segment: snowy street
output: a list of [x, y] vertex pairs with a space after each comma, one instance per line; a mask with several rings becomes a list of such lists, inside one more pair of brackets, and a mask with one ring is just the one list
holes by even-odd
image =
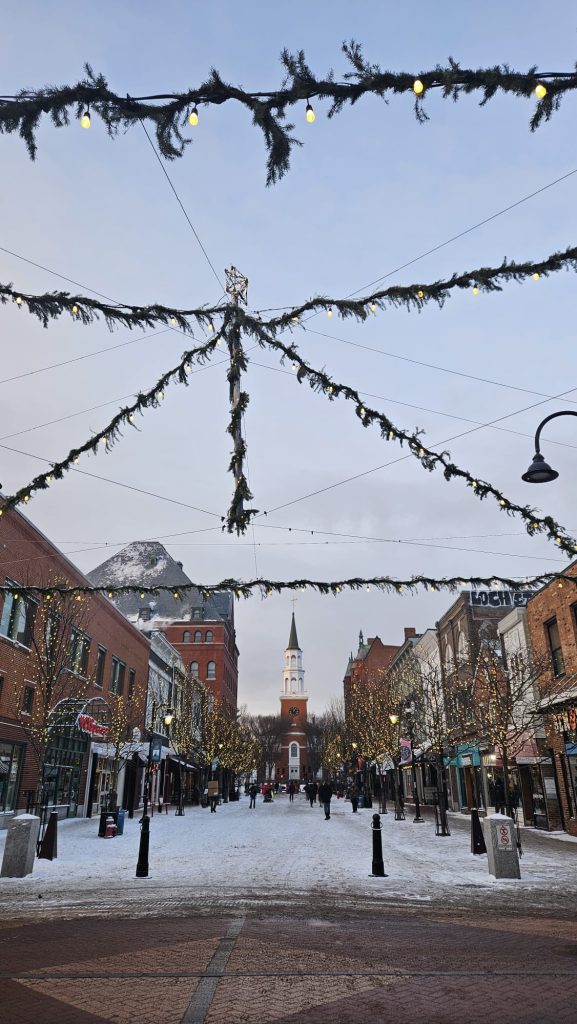
[[[215, 815], [202, 808], [187, 808], [185, 817], [176, 817], [171, 807], [168, 814], [155, 814], [151, 821], [149, 879], [135, 879], [140, 830], [137, 819], [126, 819], [124, 835], [111, 839], [98, 839], [98, 819], [73, 819], [59, 823], [57, 860], [35, 860], [33, 875], [24, 880], [0, 880], [0, 908], [7, 908], [16, 892], [22, 911], [38, 912], [37, 893], [42, 892], [44, 914], [54, 900], [56, 906], [90, 903], [96, 912], [125, 905], [133, 907], [147, 900], [151, 889], [162, 888], [164, 905], [191, 901], [195, 906], [241, 900], [254, 905], [300, 901], [360, 905], [368, 897], [371, 901], [466, 905], [513, 899], [534, 908], [567, 903], [569, 893], [577, 894], [577, 841], [560, 841], [523, 830], [525, 848], [521, 863], [521, 881], [493, 879], [488, 873], [487, 856], [472, 856], [467, 819], [452, 818], [452, 836], [436, 838], [432, 821], [414, 825], [409, 809], [405, 821], [395, 822], [392, 810], [381, 818], [386, 879], [370, 878], [372, 854], [371, 821], [375, 808], [352, 813], [350, 802], [333, 798], [331, 819], [327, 822], [318, 803], [312, 809], [302, 793], [291, 804], [287, 795], [277, 796], [272, 804], [264, 804], [259, 794], [256, 809], [250, 811], [248, 798], [220, 806]], [[0, 855], [6, 834], [0, 833]]]

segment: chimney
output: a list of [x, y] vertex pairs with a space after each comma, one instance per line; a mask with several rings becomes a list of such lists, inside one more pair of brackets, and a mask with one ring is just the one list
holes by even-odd
[[416, 627], [404, 627], [404, 633], [405, 641], [416, 636]]

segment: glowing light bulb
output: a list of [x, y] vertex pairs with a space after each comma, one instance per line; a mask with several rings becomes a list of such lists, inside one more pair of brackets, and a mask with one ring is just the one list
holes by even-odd
[[214, 330], [214, 326], [211, 320], [208, 325], [208, 330], [209, 332], [213, 332]]
[[30, 495], [26, 494], [23, 499], [25, 503], [28, 503], [29, 501], [29, 496]]
[[134, 416], [131, 412], [128, 416], [128, 420], [131, 424], [134, 420]]
[[173, 597], [176, 601], [179, 597], [179, 596], [178, 592], [174, 591], [176, 592], [173, 592]]
[[330, 307], [327, 311], [327, 315], [330, 319], [333, 315], [333, 312], [331, 308]]
[[542, 83], [538, 83], [535, 88], [534, 92], [536, 97], [541, 100], [546, 96], [547, 90], [546, 86]]
[[473, 479], [472, 484], [473, 489], [476, 489], [478, 485], [478, 483], [475, 479], [474, 481]]
[[558, 583], [558, 587], [561, 588], [563, 588], [563, 584], [564, 585], [562, 581], [559, 581]]
[[535, 272], [532, 276], [533, 281], [537, 282], [540, 278], [540, 274], [537, 272]]
[[46, 483], [49, 484], [51, 483], [53, 479], [52, 475], [48, 475], [46, 478]]
[[192, 109], [188, 118], [190, 126], [197, 126], [199, 122], [199, 118], [198, 111], [196, 105]]
[[377, 311], [377, 307], [376, 303], [372, 302], [369, 307], [370, 309], [373, 313]]
[[329, 394], [333, 394], [334, 390], [333, 386], [331, 384], [328, 389]]
[[140, 596], [140, 599], [144, 599], [145, 595], [144, 591], [143, 593], [142, 591], [139, 596]]
[[291, 322], [297, 324], [299, 323], [299, 318], [295, 316], [291, 318]]
[[306, 111], [305, 110], [306, 118], [307, 122], [313, 124], [316, 118], [314, 110], [310, 102], [307, 102]]
[[19, 296], [17, 296], [15, 300], [16, 304], [20, 306], [22, 303], [22, 298]]
[[75, 315], [78, 314], [78, 307], [77, 305], [73, 305], [72, 309], [72, 313]]
[[162, 389], [160, 392], [159, 390], [158, 396], [160, 399], [164, 399], [164, 392]]
[[113, 593], [112, 591], [108, 591], [108, 597], [111, 598], [113, 597]]
[[500, 506], [505, 507], [507, 503], [505, 499], [500, 499], [499, 502]]
[[79, 458], [77, 457], [75, 457], [73, 461], [74, 464], [77, 465], [79, 464]]
[[76, 601], [80, 602], [82, 599], [82, 595], [78, 594], [75, 596]]
[[424, 88], [425, 88], [424, 84], [420, 79], [416, 79], [413, 84], [413, 90], [416, 95], [420, 95], [424, 92]]
[[359, 412], [360, 416], [363, 417], [364, 417], [366, 412], [365, 408], [361, 406]]
[[475, 296], [479, 294], [479, 287], [476, 285], [474, 285], [472, 289], [472, 294]]
[[419, 450], [418, 455], [419, 453], [419, 457], [421, 457], [425, 454], [425, 450], [421, 447]]
[[85, 129], [89, 129], [91, 125], [91, 121], [89, 109], [87, 108], [84, 112], [82, 116], [80, 121], [81, 127]]
[[177, 321], [175, 317], [171, 317], [170, 320], [171, 325], [176, 325]]

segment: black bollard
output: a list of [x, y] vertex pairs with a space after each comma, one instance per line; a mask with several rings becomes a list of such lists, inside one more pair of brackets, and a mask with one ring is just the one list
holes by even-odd
[[148, 815], [143, 815], [141, 822], [141, 834], [140, 838], [138, 860], [136, 868], [136, 877], [143, 878], [148, 877], [149, 869], [149, 863], [148, 859], [149, 855], [150, 819]]
[[53, 810], [49, 816], [48, 824], [43, 838], [38, 845], [37, 853], [38, 859], [47, 859], [52, 860], [57, 857], [57, 834], [58, 812]]
[[472, 854], [485, 854], [487, 851], [479, 815], [477, 808], [471, 808], [471, 850]]
[[374, 814], [371, 827], [372, 831], [372, 875], [378, 877], [388, 877], [384, 870], [384, 864], [382, 850], [382, 840], [381, 833], [382, 827], [380, 823], [380, 814]]

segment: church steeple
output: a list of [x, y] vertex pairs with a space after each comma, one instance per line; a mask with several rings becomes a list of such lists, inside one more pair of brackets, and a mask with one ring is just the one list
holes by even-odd
[[287, 650], [300, 650], [297, 636], [295, 620], [294, 612], [293, 610], [292, 616], [291, 627]]

